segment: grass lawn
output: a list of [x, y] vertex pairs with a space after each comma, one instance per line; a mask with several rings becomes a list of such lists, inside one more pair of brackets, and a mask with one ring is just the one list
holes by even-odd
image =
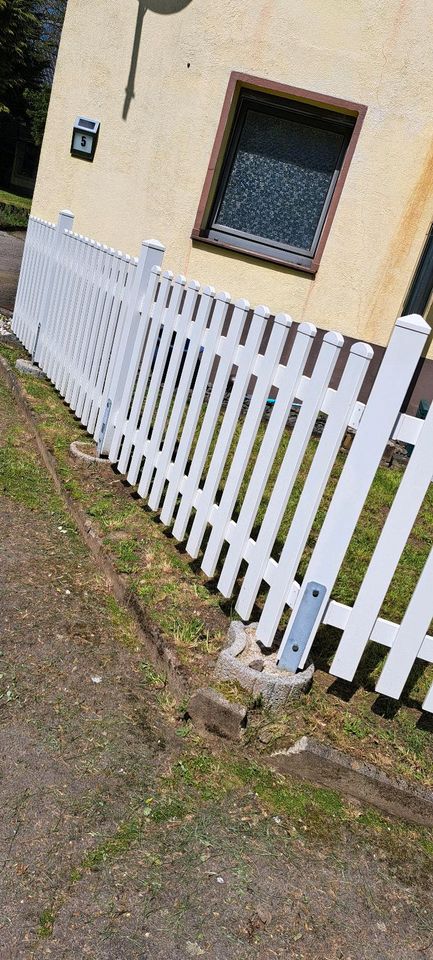
[[8, 228], [23, 229], [27, 227], [28, 218], [31, 207], [32, 199], [28, 197], [24, 197], [4, 190], [0, 190], [0, 229]]
[[0, 189], [0, 203], [12, 205], [16, 207], [20, 207], [26, 210], [30, 211], [31, 208], [32, 198], [25, 196], [23, 196]]

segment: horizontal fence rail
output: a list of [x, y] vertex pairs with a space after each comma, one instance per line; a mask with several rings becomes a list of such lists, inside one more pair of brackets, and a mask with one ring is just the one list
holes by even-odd
[[[358, 399], [374, 350], [365, 342], [352, 345], [336, 387], [331, 385], [345, 339], [336, 331], [320, 336], [312, 323], [295, 324], [285, 312], [272, 317], [265, 306], [251, 310], [247, 300], [231, 301], [230, 295], [162, 270], [164, 247], [156, 241], [144, 242], [138, 260], [73, 232], [73, 214], [63, 211], [56, 225], [30, 217], [13, 319], [13, 330], [98, 445], [100, 449], [147, 501], [193, 558], [201, 556], [201, 566], [207, 577], [218, 577], [218, 589], [224, 597], [236, 596], [236, 611], [247, 621], [261, 597], [257, 637], [265, 647], [272, 647], [287, 609], [291, 611], [278, 654], [280, 667], [293, 670], [304, 665], [320, 624], [330, 624], [343, 632], [330, 671], [351, 681], [368, 643], [376, 642], [390, 649], [375, 689], [398, 699], [416, 660], [433, 663], [433, 638], [427, 633], [433, 614], [433, 552], [429, 555], [400, 625], [380, 617], [384, 599], [433, 476], [433, 406], [424, 422], [399, 412], [430, 329], [420, 316], [398, 319], [366, 406]], [[389, 438], [414, 444], [413, 452], [383, 526], [353, 607], [335, 601], [333, 590]], [[322, 502], [348, 428], [355, 435], [325, 511]], [[302, 584], [297, 572], [322, 510]], [[433, 711], [433, 686], [424, 701], [424, 709]]]

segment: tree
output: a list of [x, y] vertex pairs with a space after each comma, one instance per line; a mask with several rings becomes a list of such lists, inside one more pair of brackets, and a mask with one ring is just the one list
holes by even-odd
[[35, 0], [0, 0], [0, 111], [19, 115], [25, 112], [24, 89], [38, 86], [42, 81], [43, 72], [47, 69], [48, 59], [41, 40], [41, 24], [38, 18]]
[[39, 146], [42, 141], [59, 43], [67, 0], [0, 0], [0, 112], [6, 112], [22, 119], [28, 118], [31, 134], [35, 144]]

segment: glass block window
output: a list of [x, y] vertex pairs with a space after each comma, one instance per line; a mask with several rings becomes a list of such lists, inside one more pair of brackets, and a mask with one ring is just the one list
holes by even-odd
[[314, 257], [344, 157], [355, 123], [356, 117], [298, 101], [242, 89], [240, 94], [234, 119], [208, 218], [201, 235], [225, 246], [238, 247], [253, 254], [308, 266]]

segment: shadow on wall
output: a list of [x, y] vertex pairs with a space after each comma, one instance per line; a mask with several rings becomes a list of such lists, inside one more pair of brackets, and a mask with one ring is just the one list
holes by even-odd
[[138, 58], [141, 40], [143, 22], [144, 16], [147, 10], [163, 15], [167, 15], [176, 13], [187, 7], [192, 0], [138, 0], [138, 9], [130, 67], [122, 114], [123, 121], [127, 119], [131, 102], [135, 95], [135, 82]]

